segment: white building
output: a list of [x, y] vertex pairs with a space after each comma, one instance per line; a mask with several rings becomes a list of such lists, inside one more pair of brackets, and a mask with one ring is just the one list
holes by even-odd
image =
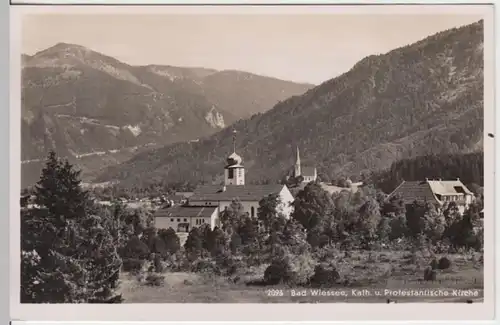
[[220, 224], [219, 216], [226, 208], [230, 206], [233, 200], [237, 200], [242, 204], [244, 211], [251, 217], [257, 217], [257, 211], [259, 207], [259, 201], [263, 198], [272, 194], [277, 194], [280, 200], [279, 212], [287, 218], [289, 218], [293, 210], [292, 203], [294, 199], [286, 185], [275, 184], [261, 185], [245, 185], [245, 171], [242, 158], [234, 151], [227, 159], [227, 163], [224, 169], [224, 185], [206, 185], [198, 186], [190, 197], [185, 205], [181, 206], [176, 206], [165, 209], [158, 210], [155, 215], [155, 222], [156, 228], [172, 228], [179, 232], [189, 232], [192, 228], [205, 224], [210, 224], [212, 229]]
[[303, 178], [302, 183], [306, 184], [307, 183], [318, 180], [317, 179], [317, 171], [316, 167], [311, 167], [301, 166], [301, 163], [299, 149], [297, 146], [296, 157], [293, 173], [292, 177], [293, 175], [294, 178], [301, 177]]

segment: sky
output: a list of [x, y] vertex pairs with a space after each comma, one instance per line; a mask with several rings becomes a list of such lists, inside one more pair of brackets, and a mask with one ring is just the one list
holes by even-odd
[[146, 65], [150, 64], [240, 70], [291, 81], [318, 84], [348, 71], [354, 64], [368, 55], [385, 53], [391, 50], [414, 42], [444, 30], [472, 23], [481, 19], [478, 15], [454, 14], [394, 15], [355, 15], [307, 14], [281, 15], [277, 14], [257, 15], [211, 15], [127, 14], [33, 14], [22, 17], [22, 52], [30, 55], [61, 42], [81, 45], [110, 56], [131, 65]]

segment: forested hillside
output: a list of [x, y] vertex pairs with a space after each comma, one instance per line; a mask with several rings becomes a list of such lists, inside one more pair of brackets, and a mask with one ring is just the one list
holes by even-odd
[[[483, 23], [481, 21], [470, 25], [445, 31], [383, 55], [370, 56], [362, 60], [346, 73], [336, 78], [329, 80], [299, 96], [294, 96], [276, 105], [272, 110], [238, 122], [233, 125], [237, 133], [237, 152], [243, 157], [247, 172], [247, 182], [279, 180], [292, 165], [296, 146], [300, 147], [302, 163], [317, 166], [319, 174], [325, 179], [356, 175], [389, 168], [393, 162], [403, 159], [432, 154], [450, 154], [482, 151], [483, 123]], [[121, 165], [105, 170], [97, 180], [118, 180], [135, 185], [147, 182], [220, 181], [224, 160], [232, 150], [232, 129], [225, 129], [196, 143], [182, 143], [142, 153]]]
[[389, 169], [373, 175], [372, 180], [374, 184], [388, 194], [395, 189], [403, 180], [408, 181], [414, 181], [425, 180], [426, 178], [433, 179], [453, 180], [459, 178], [465, 184], [469, 186], [475, 187], [484, 185], [484, 156], [483, 152], [474, 152], [476, 153], [462, 154], [432, 155], [415, 157], [417, 158], [406, 159], [393, 163]]
[[61, 43], [30, 56], [22, 55], [22, 171], [23, 185], [32, 184], [38, 176], [43, 163], [43, 159], [50, 150], [55, 150], [61, 156], [66, 157], [83, 171], [82, 176], [86, 179], [104, 167], [122, 162], [143, 150], [177, 142], [190, 141], [215, 133], [239, 119], [248, 117], [253, 113], [266, 111], [278, 102], [294, 95], [304, 93], [311, 85], [290, 82], [239, 71], [220, 71], [202, 68], [188, 68], [156, 65], [132, 66], [105, 55], [79, 45]]

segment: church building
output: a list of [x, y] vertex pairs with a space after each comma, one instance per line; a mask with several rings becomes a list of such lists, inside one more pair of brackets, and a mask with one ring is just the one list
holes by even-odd
[[226, 164], [224, 168], [224, 185], [204, 185], [198, 186], [187, 200], [186, 204], [158, 210], [155, 215], [155, 226], [159, 229], [167, 229], [171, 227], [178, 232], [189, 232], [192, 228], [206, 224], [210, 225], [212, 229], [220, 225], [219, 215], [230, 206], [233, 200], [237, 200], [242, 204], [244, 211], [251, 217], [257, 217], [257, 211], [259, 207], [259, 201], [263, 198], [272, 194], [277, 194], [280, 200], [279, 211], [285, 218], [289, 218], [293, 210], [292, 203], [294, 199], [286, 185], [277, 184], [255, 185], [249, 185], [245, 184], [245, 169], [243, 163], [243, 159], [237, 154], [233, 138], [233, 152], [226, 160]]
[[293, 170], [292, 177], [296, 178], [301, 177], [303, 178], [302, 183], [305, 184], [317, 180], [317, 171], [316, 167], [313, 167], [301, 166], [301, 163], [299, 149], [297, 146], [296, 153], [296, 159]]

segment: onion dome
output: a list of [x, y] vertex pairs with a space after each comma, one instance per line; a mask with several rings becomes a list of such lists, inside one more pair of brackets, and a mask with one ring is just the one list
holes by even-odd
[[243, 164], [242, 163], [242, 159], [239, 155], [234, 152], [226, 159], [227, 163], [228, 166], [239, 165]]

